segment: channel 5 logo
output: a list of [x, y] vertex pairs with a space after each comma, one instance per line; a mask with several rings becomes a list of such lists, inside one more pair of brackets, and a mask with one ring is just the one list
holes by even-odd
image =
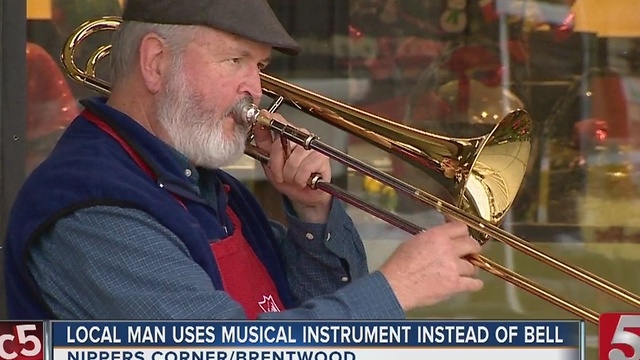
[[43, 322], [28, 322], [2, 321], [0, 324], [0, 359], [7, 360], [43, 360], [43, 342], [44, 338], [43, 333]]
[[599, 324], [599, 352], [601, 360], [636, 360], [640, 359], [640, 313], [606, 313], [600, 315]]

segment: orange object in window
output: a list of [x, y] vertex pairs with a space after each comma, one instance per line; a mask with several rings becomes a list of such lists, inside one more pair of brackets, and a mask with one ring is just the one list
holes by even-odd
[[64, 129], [75, 117], [79, 111], [77, 103], [65, 78], [56, 61], [40, 46], [34, 43], [27, 43], [26, 53], [27, 65], [27, 127], [26, 131], [27, 143], [27, 170], [30, 171], [46, 157], [53, 147]]

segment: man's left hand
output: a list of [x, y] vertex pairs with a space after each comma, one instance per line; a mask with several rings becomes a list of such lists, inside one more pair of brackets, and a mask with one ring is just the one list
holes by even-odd
[[[320, 190], [311, 189], [308, 184], [309, 179], [316, 173], [322, 176], [323, 181], [330, 182], [331, 176], [330, 159], [324, 155], [312, 150], [305, 150], [303, 146], [289, 142], [289, 148], [290, 152], [285, 160], [285, 151], [278, 136], [274, 139], [270, 130], [257, 125], [254, 130], [256, 146], [270, 153], [270, 159], [268, 164], [263, 164], [263, 168], [268, 179], [277, 190], [289, 198], [298, 216], [303, 221], [315, 223], [326, 223], [331, 204], [331, 195]], [[275, 113], [266, 115], [286, 124], [290, 124], [279, 114]]]

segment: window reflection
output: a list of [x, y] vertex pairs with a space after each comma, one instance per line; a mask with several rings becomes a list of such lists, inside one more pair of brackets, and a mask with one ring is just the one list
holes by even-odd
[[[455, 137], [485, 134], [499, 118], [514, 108], [522, 107], [530, 112], [536, 124], [532, 136], [534, 147], [523, 186], [504, 226], [521, 236], [539, 244], [558, 256], [638, 292], [640, 286], [635, 275], [640, 253], [639, 205], [640, 89], [640, 25], [635, 21], [602, 23], [607, 16], [598, 16], [595, 28], [593, 15], [621, 13], [619, 8], [633, 2], [634, 8], [626, 13], [637, 13], [634, 0], [529, 0], [270, 0], [276, 12], [305, 49], [299, 58], [291, 59], [276, 54], [268, 72], [359, 108], [429, 132]], [[76, 100], [94, 94], [64, 77], [57, 60], [62, 42], [79, 23], [94, 17], [121, 13], [118, 0], [47, 0], [52, 7], [49, 16], [28, 19], [29, 31], [28, 57], [29, 105], [28, 129], [30, 170], [49, 152], [58, 134], [78, 110]], [[473, 298], [458, 299], [426, 315], [506, 317], [567, 316], [562, 311], [549, 310], [548, 305], [487, 276], [488, 290]], [[321, 138], [359, 158], [429, 191], [445, 196], [425, 174], [351, 136], [337, 132], [288, 108], [286, 114], [293, 122], [320, 134]], [[336, 180], [349, 189], [424, 226], [441, 220], [440, 215], [373, 181], [338, 168]], [[592, 304], [619, 310], [618, 303], [601, 298], [573, 281], [547, 271], [525, 257], [491, 242], [487, 247], [488, 254], [549, 286]], [[369, 251], [372, 269], [376, 267], [406, 235], [353, 210]], [[275, 213], [279, 203], [245, 158], [234, 170], [255, 189], [266, 208]], [[96, 48], [88, 44], [79, 62]], [[108, 42], [108, 38], [94, 38], [95, 46]], [[616, 33], [616, 24], [625, 28]]]
[[[27, 153], [26, 166], [27, 172], [31, 172], [49, 153], [64, 129], [75, 117], [79, 111], [78, 98], [96, 95], [85, 87], [71, 81], [63, 72], [59, 59], [61, 50], [66, 37], [78, 26], [88, 19], [108, 15], [120, 15], [121, 7], [119, 0], [27, 0], [27, 35], [28, 41], [26, 45], [28, 94], [27, 95]], [[78, 63], [84, 63], [92, 51], [91, 46], [104, 44], [110, 38], [102, 36], [97, 36], [88, 41], [89, 45], [78, 50]]]
[[32, 42], [28, 42], [26, 51], [27, 67], [27, 160], [26, 167], [28, 172], [32, 171], [48, 154], [55, 144], [62, 132], [78, 113], [77, 102], [68, 85], [66, 76], [61, 71], [58, 64], [44, 48]]

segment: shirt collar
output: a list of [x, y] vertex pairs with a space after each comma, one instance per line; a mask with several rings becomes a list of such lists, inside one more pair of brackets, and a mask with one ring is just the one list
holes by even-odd
[[[215, 173], [220, 170], [197, 169], [191, 165], [187, 157], [155, 136], [133, 119], [121, 112], [107, 105], [104, 97], [91, 98], [80, 101], [85, 108], [99, 118], [136, 152], [151, 169], [152, 174], [159, 186], [183, 199], [189, 199], [198, 203], [204, 204], [215, 211], [220, 222], [226, 229], [233, 229], [233, 225], [229, 217], [225, 216], [228, 200], [226, 190], [221, 181]], [[190, 172], [189, 177], [186, 170]]]
[[[189, 162], [185, 156], [151, 133], [136, 121], [118, 110], [106, 104], [107, 97], [95, 97], [81, 101], [82, 105], [112, 128], [129, 146], [133, 148], [151, 169], [156, 180], [161, 187], [181, 197], [189, 198], [196, 201], [203, 202], [189, 177], [185, 175]], [[190, 168], [193, 176], [194, 169]]]

